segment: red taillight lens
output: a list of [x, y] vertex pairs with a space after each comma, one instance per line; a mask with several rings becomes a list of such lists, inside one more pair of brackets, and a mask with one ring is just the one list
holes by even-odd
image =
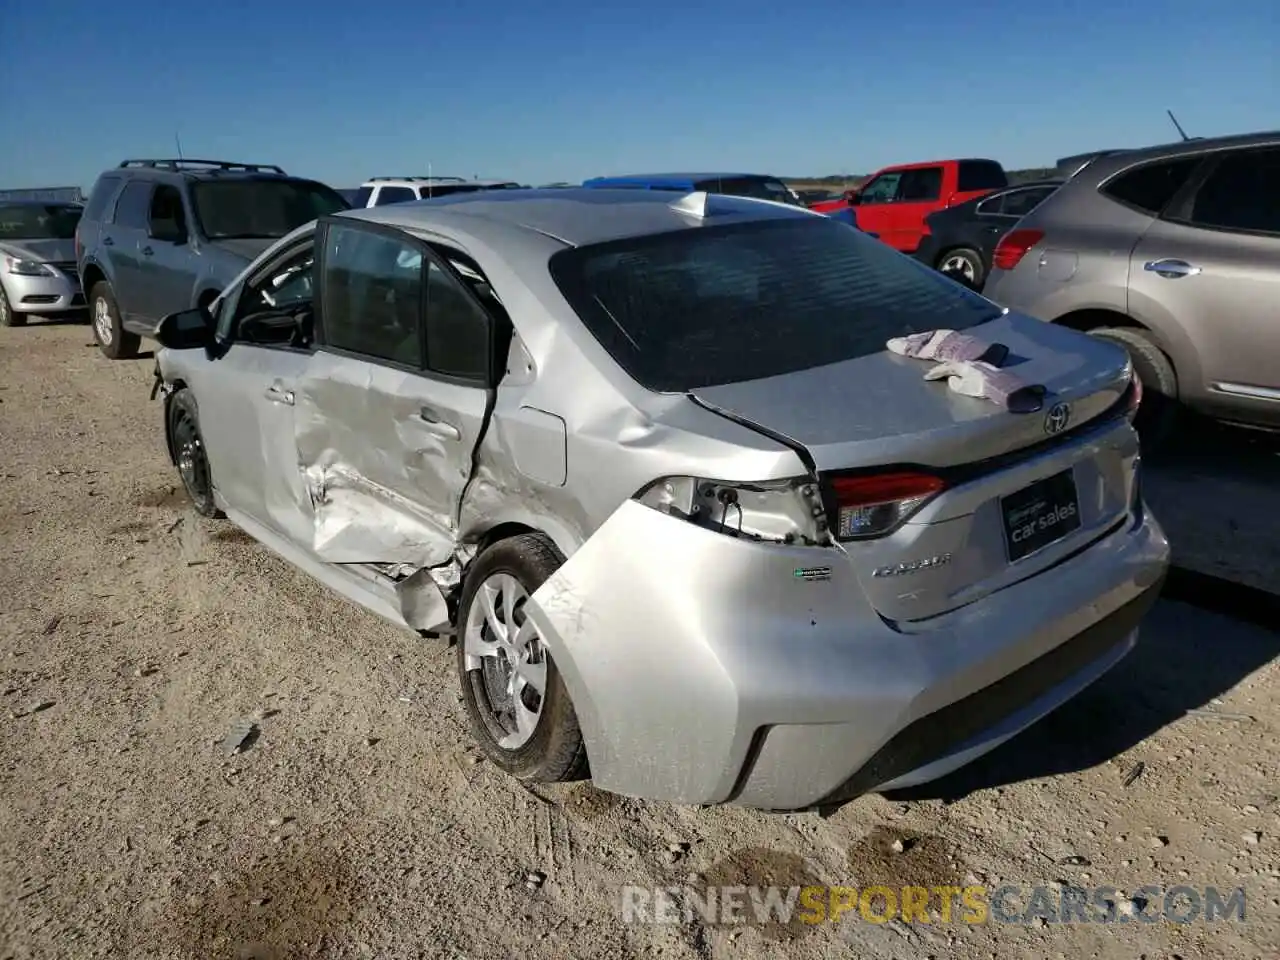
[[1136, 416], [1142, 400], [1143, 392], [1142, 382], [1135, 369], [1132, 373], [1129, 385], [1124, 396], [1126, 414], [1131, 420]]
[[901, 472], [853, 477], [835, 477], [830, 480], [830, 487], [837, 511], [834, 527], [837, 538], [841, 540], [863, 539], [881, 536], [895, 529], [944, 488], [946, 484], [940, 478], [923, 473]]
[[1017, 266], [1026, 253], [1044, 238], [1044, 231], [1029, 229], [1014, 229], [1003, 236], [996, 246], [992, 260], [994, 266], [999, 269], [1010, 270]]

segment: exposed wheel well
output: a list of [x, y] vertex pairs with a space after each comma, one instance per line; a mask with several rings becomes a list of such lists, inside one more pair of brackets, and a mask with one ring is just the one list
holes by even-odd
[[81, 278], [81, 284], [83, 292], [87, 297], [95, 284], [107, 280], [104, 272], [97, 266], [91, 264], [86, 266], [83, 276]]
[[220, 292], [216, 290], [206, 290], [199, 295], [196, 306], [199, 308], [206, 308], [216, 299]]
[[500, 523], [484, 533], [478, 542], [476, 554], [480, 553], [497, 542], [523, 534], [541, 532], [534, 528], [524, 524], [514, 522]]
[[1085, 309], [1068, 313], [1056, 319], [1053, 323], [1081, 332], [1085, 332], [1102, 327], [1122, 327], [1143, 330], [1148, 328], [1122, 313], [1104, 309]]

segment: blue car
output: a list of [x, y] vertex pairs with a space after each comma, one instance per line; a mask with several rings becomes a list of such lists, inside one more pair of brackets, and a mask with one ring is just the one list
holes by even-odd
[[[663, 190], [675, 192], [703, 192], [776, 201], [804, 207], [803, 201], [777, 177], [759, 174], [714, 172], [629, 175], [591, 178], [583, 182], [583, 186], [589, 188]], [[852, 209], [842, 209], [828, 215], [833, 218], [857, 226]]]

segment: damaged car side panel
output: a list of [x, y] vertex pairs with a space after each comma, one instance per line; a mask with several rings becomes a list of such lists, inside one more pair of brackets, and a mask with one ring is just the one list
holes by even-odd
[[312, 548], [319, 559], [336, 563], [403, 563], [429, 568], [448, 561], [453, 555], [459, 499], [472, 470], [473, 454], [485, 424], [488, 390], [448, 383], [321, 349], [314, 355], [296, 389], [296, 432], [299, 464], [304, 472], [314, 523]]

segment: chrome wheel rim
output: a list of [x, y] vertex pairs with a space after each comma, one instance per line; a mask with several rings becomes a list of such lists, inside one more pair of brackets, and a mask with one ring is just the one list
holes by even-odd
[[545, 703], [547, 676], [547, 656], [536, 625], [523, 612], [529, 594], [513, 575], [497, 572], [481, 583], [470, 606], [463, 636], [464, 663], [485, 721], [498, 746], [505, 750], [515, 750], [527, 743], [534, 734]]
[[10, 306], [8, 302], [7, 297], [1, 289], [0, 291], [0, 323], [7, 324], [10, 314]]
[[109, 345], [112, 341], [113, 336], [111, 316], [109, 306], [104, 298], [99, 297], [94, 300], [94, 328], [100, 342], [105, 345]]
[[949, 274], [959, 274], [967, 281], [971, 283], [975, 280], [976, 270], [971, 260], [966, 256], [954, 254], [945, 259], [941, 268], [941, 272]]

